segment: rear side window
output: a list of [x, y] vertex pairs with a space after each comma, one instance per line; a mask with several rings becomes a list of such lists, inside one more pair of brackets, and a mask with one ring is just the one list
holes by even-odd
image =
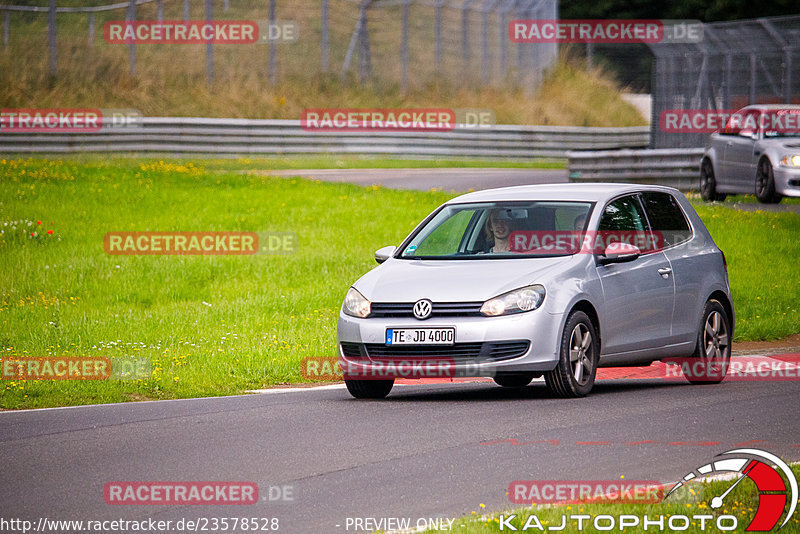
[[677, 201], [671, 194], [658, 192], [644, 192], [641, 197], [652, 231], [661, 233], [664, 247], [669, 247], [681, 243], [690, 239], [693, 234], [684, 214]]

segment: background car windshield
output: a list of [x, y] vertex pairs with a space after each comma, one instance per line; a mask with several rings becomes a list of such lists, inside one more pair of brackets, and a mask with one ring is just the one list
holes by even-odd
[[768, 138], [777, 137], [796, 137], [800, 136], [800, 109], [770, 111], [766, 113], [761, 122], [764, 129], [764, 137]]
[[[529, 202], [501, 202], [462, 204], [445, 206], [407, 242], [400, 256], [402, 258], [449, 259], [484, 259], [496, 257], [510, 257], [543, 256], [542, 251], [510, 251], [508, 245], [508, 238], [512, 232], [535, 232], [584, 233], [593, 202], [553, 201], [533, 201]], [[563, 251], [549, 255], [565, 255]]]

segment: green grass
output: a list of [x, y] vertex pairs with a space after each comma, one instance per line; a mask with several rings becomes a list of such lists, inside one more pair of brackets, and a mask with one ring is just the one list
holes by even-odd
[[800, 248], [796, 238], [800, 229], [800, 215], [788, 212], [740, 211], [722, 204], [708, 204], [701, 201], [694, 204], [697, 211], [718, 245], [726, 255], [736, 316], [735, 341], [775, 339], [800, 332], [800, 275], [794, 265]]
[[[138, 381], [0, 382], [0, 408], [21, 408], [234, 394], [274, 384], [301, 382], [300, 363], [305, 356], [334, 356], [336, 320], [340, 303], [349, 285], [374, 265], [373, 252], [382, 245], [397, 244], [428, 213], [454, 194], [437, 191], [405, 191], [205, 169], [206, 161], [159, 162], [136, 159], [95, 160], [0, 160], [0, 317], [0, 353], [4, 356], [100, 356], [150, 359], [152, 375]], [[727, 255], [737, 314], [736, 340], [773, 339], [800, 332], [800, 274], [795, 266], [800, 217], [792, 213], [746, 213], [718, 205], [698, 204], [698, 211]], [[294, 232], [300, 240], [296, 254], [267, 256], [110, 256], [102, 250], [105, 232], [134, 230]], [[227, 161], [211, 162], [210, 169], [222, 169]]]
[[[729, 203], [755, 204], [759, 204], [759, 202], [755, 195], [729, 195], [724, 202]], [[781, 204], [800, 204], [800, 198], [796, 197], [785, 197], [781, 200]]]
[[[733, 532], [744, 532], [753, 517], [758, 506], [758, 493], [753, 481], [745, 479], [727, 496], [721, 509], [711, 509], [709, 505], [712, 498], [722, 494], [733, 484], [733, 480], [718, 480], [690, 484], [680, 489], [663, 502], [652, 504], [575, 504], [556, 506], [535, 506], [513, 509], [502, 513], [507, 519], [511, 513], [517, 515], [510, 523], [521, 532], [530, 515], [536, 515], [544, 529], [561, 526], [562, 516], [567, 515], [567, 527], [563, 532], [577, 532], [577, 520], [569, 517], [576, 515], [587, 515], [592, 517], [585, 521], [582, 532], [593, 534], [600, 532], [592, 526], [594, 518], [600, 515], [607, 514], [617, 517], [621, 514], [630, 514], [642, 517], [646, 514], [651, 520], [663, 514], [666, 528], [669, 515], [679, 515], [691, 517], [695, 515], [713, 515], [714, 519], [707, 522], [705, 530], [700, 529], [699, 521], [693, 521], [685, 532], [692, 534], [707, 532], [719, 532], [713, 522], [719, 514], [732, 515], [737, 518], [738, 526]], [[452, 530], [461, 534], [495, 533], [499, 531], [499, 513], [488, 514], [472, 511], [473, 516], [456, 520], [452, 525]], [[800, 533], [800, 521], [796, 512], [780, 533]], [[626, 527], [623, 532], [633, 534], [647, 532], [660, 532], [655, 525], [646, 530], [641, 527]], [[796, 477], [800, 476], [800, 464], [790, 466]], [[613, 531], [621, 532], [617, 519]], [[529, 528], [526, 532], [542, 532], [535, 528]]]

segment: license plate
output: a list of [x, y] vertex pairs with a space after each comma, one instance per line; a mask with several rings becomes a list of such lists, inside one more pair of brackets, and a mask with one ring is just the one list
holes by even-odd
[[455, 327], [447, 327], [443, 328], [386, 328], [386, 345], [453, 345], [455, 341]]

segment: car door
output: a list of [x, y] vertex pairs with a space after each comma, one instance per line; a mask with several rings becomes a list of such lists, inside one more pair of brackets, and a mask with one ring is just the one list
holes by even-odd
[[724, 152], [724, 171], [727, 175], [728, 181], [740, 192], [753, 193], [754, 187], [755, 165], [754, 147], [756, 142], [758, 111], [750, 111], [743, 116], [741, 124], [734, 135], [726, 136], [726, 142]]
[[[651, 251], [644, 253], [634, 261], [596, 266], [604, 297], [600, 313], [601, 333], [604, 354], [627, 353], [631, 356], [631, 363], [636, 360], [637, 353], [662, 346], [667, 343], [670, 336], [674, 302], [674, 288], [670, 265], [663, 251]], [[604, 208], [599, 225], [599, 236], [622, 232], [650, 232], [638, 194], [633, 194], [618, 198], [608, 203]], [[619, 363], [625, 363], [624, 357]]]
[[727, 188], [733, 186], [724, 156], [726, 147], [732, 135], [724, 129], [721, 132], [712, 134], [710, 138], [712, 147], [714, 151], [713, 169], [718, 190], [727, 190]]
[[662, 250], [670, 264], [675, 290], [675, 299], [672, 318], [672, 329], [669, 344], [692, 342], [697, 334], [697, 320], [704, 302], [701, 292], [703, 272], [697, 269], [697, 251], [692, 249], [693, 231], [684, 212], [672, 194], [664, 192], [646, 191], [641, 194], [641, 200], [651, 228], [656, 235], [657, 248]]

